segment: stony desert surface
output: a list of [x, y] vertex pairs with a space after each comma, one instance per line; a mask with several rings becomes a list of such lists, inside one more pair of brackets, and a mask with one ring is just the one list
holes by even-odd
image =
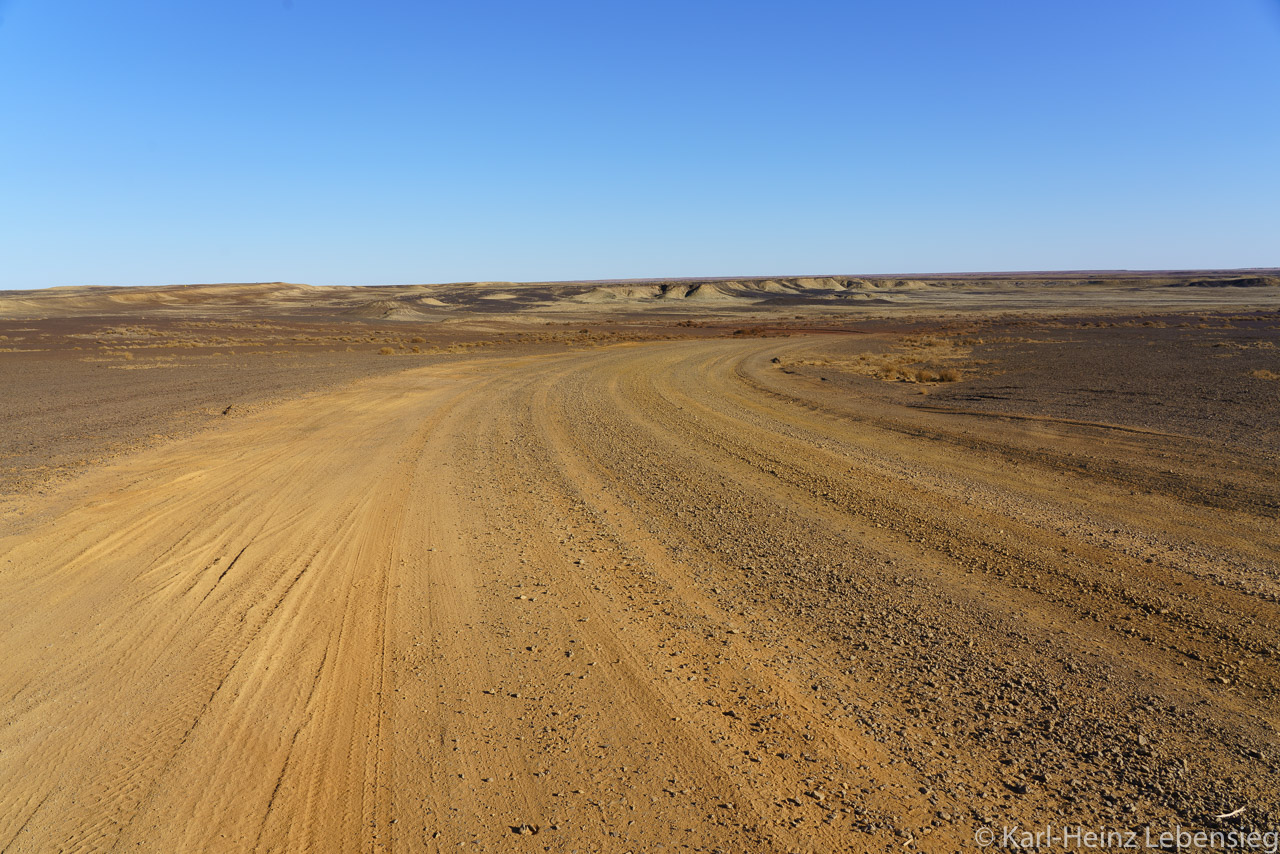
[[727, 852], [972, 851], [984, 826], [1276, 830], [1280, 811], [1280, 272], [1251, 270], [420, 285], [331, 289], [284, 283], [0, 292], [0, 851], [723, 851]]

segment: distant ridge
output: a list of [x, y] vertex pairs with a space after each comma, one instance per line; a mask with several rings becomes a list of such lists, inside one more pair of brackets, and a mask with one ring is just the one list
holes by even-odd
[[494, 315], [533, 312], [584, 311], [591, 307], [640, 312], [764, 310], [789, 306], [872, 307], [879, 305], [905, 305], [944, 300], [952, 304], [968, 295], [994, 298], [1002, 294], [1028, 300], [1049, 292], [1084, 300], [1090, 295], [1119, 294], [1175, 288], [1188, 295], [1209, 288], [1231, 294], [1246, 289], [1260, 295], [1280, 285], [1280, 268], [1247, 268], [1226, 270], [1156, 271], [1079, 271], [888, 275], [760, 276], [590, 280], [551, 282], [480, 282], [355, 286], [321, 286], [284, 282], [181, 284], [158, 286], [79, 286], [0, 292], [0, 317], [119, 316], [143, 312], [159, 316], [187, 316], [207, 312], [236, 317], [286, 315], [381, 321], [436, 322], [464, 314]]

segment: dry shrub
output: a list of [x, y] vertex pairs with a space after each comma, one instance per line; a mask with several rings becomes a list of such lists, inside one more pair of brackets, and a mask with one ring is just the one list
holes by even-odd
[[[774, 360], [786, 372], [798, 367], [830, 367], [842, 372], [874, 378], [881, 381], [926, 384], [959, 381], [963, 375], [960, 367], [945, 366], [970, 357], [969, 347], [976, 343], [973, 339], [942, 338], [930, 336], [916, 336], [902, 339], [888, 351], [851, 353], [842, 358], [813, 357], [802, 359]], [[965, 368], [983, 363], [970, 360]]]
[[1280, 373], [1265, 369], [1259, 369], [1251, 372], [1250, 375], [1256, 378], [1267, 380], [1280, 380]]
[[383, 347], [378, 350], [378, 355], [393, 355], [396, 351], [391, 347]]
[[421, 336], [415, 336], [410, 339], [410, 342], [416, 344], [421, 344], [426, 342], [425, 338]]

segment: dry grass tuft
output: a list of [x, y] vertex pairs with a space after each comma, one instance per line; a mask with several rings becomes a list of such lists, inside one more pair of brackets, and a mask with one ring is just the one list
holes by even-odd
[[383, 347], [378, 350], [378, 355], [392, 355], [396, 352], [394, 348], [390, 347]]
[[814, 358], [777, 363], [785, 370], [797, 367], [827, 367], [846, 373], [870, 377], [886, 382], [924, 384], [959, 382], [964, 375], [960, 368], [946, 365], [963, 361], [968, 368], [982, 363], [971, 360], [970, 340], [924, 336], [904, 337], [890, 350], [883, 352], [863, 352], [846, 359]]

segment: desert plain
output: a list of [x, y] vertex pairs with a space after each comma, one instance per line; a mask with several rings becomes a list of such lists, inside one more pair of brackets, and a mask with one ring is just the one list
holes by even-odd
[[0, 292], [0, 851], [635, 851], [972, 851], [980, 828], [1077, 826], [1159, 834], [1175, 827], [1266, 832], [1280, 824], [1280, 274], [1277, 270], [868, 277], [855, 276], [325, 288], [279, 283]]

